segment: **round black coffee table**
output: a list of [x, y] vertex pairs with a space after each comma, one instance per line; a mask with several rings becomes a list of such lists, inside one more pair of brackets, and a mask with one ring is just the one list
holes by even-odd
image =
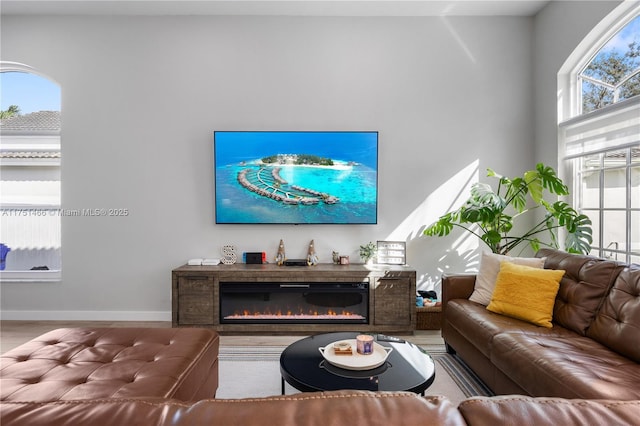
[[352, 332], [343, 332], [316, 335], [305, 338], [293, 343], [282, 352], [280, 359], [280, 368], [282, 379], [282, 394], [285, 394], [285, 381], [298, 390], [305, 392], [337, 390], [345, 389], [383, 391], [409, 391], [422, 394], [435, 380], [435, 363], [427, 352], [412, 343], [403, 340], [397, 341], [385, 341], [385, 335], [373, 334], [375, 341], [380, 345], [393, 348], [385, 363], [376, 368], [365, 370], [350, 370], [337, 367], [325, 360], [319, 349], [337, 341], [353, 339], [360, 333]]

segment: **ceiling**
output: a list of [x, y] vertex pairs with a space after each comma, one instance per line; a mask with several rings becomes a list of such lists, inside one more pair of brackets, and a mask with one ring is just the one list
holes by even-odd
[[1, 0], [0, 5], [0, 14], [5, 15], [254, 15], [277, 16], [533, 16], [547, 4], [549, 0], [365, 0]]

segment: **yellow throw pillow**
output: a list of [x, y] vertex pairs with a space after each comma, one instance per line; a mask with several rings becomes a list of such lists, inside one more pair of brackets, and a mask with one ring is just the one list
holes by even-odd
[[539, 269], [527, 266], [514, 264], [507, 261], [502, 261], [491, 300], [487, 308], [490, 311], [526, 321], [543, 327], [552, 328], [553, 307], [559, 288], [559, 284], [565, 272], [564, 270]]
[[490, 303], [491, 297], [495, 287], [495, 283], [500, 269], [500, 262], [504, 261], [508, 261], [512, 263], [543, 269], [546, 258], [528, 258], [512, 257], [498, 254], [483, 252], [481, 255], [479, 270], [476, 276], [476, 280], [473, 293], [469, 298], [469, 300], [486, 306]]

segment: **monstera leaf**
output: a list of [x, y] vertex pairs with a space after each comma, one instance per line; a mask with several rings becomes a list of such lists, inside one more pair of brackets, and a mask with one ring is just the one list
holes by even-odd
[[444, 236], [449, 234], [452, 230], [454, 226], [454, 221], [458, 220], [454, 215], [454, 213], [447, 213], [439, 218], [438, 221], [429, 226], [424, 232], [425, 235], [434, 236]]
[[[591, 222], [587, 216], [580, 214], [563, 201], [546, 201], [545, 196], [559, 196], [568, 195], [568, 189], [552, 168], [539, 163], [534, 170], [526, 171], [522, 177], [509, 178], [499, 175], [491, 169], [487, 169], [487, 176], [497, 178], [498, 182], [496, 189], [485, 183], [477, 183], [472, 186], [469, 199], [458, 209], [442, 216], [423, 231], [426, 236], [447, 236], [457, 226], [475, 235], [487, 244], [494, 253], [504, 254], [511, 253], [519, 244], [527, 243], [535, 252], [543, 245], [559, 248], [557, 231], [562, 228], [566, 231], [565, 249], [570, 252], [588, 254], [592, 240]], [[510, 235], [514, 228], [515, 221], [527, 213], [543, 207], [545, 211], [544, 218], [527, 231], [518, 236]], [[541, 233], [546, 234], [550, 242], [545, 243], [538, 237]]]

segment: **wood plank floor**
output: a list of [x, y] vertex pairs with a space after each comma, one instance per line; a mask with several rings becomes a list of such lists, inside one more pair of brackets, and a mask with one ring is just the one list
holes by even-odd
[[[107, 321], [14, 321], [2, 320], [0, 324], [0, 353], [4, 353], [40, 335], [57, 328], [80, 327], [147, 327], [154, 328], [171, 327], [171, 322], [144, 322], [122, 321], [113, 322]], [[245, 335], [221, 335], [220, 340], [221, 344], [229, 346], [286, 346], [306, 336], [303, 335]], [[419, 345], [433, 345], [444, 344], [440, 334], [440, 330], [416, 330], [413, 335], [398, 336]]]

